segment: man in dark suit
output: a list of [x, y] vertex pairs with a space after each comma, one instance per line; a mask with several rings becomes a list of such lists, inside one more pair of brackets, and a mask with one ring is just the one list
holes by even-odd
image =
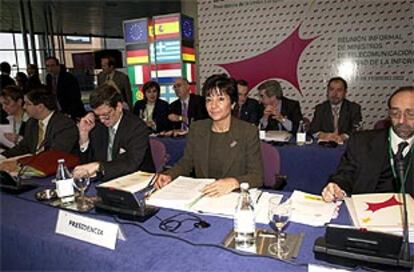
[[[1, 71], [0, 78], [0, 91], [5, 87], [9, 85], [16, 85], [15, 81], [10, 77], [11, 69], [11, 67], [9, 63], [7, 62], [3, 62], [1, 63], [0, 64], [0, 73]], [[7, 114], [2, 108], [0, 104], [0, 123], [3, 124], [7, 124], [8, 122], [7, 118]]]
[[[414, 196], [414, 185], [413, 172], [414, 168], [413, 157], [414, 129], [414, 86], [400, 88], [389, 97], [388, 104], [388, 112], [392, 123], [392, 127], [388, 129], [374, 130], [358, 132], [352, 135], [349, 140], [346, 151], [343, 156], [335, 174], [329, 178], [329, 182], [322, 192], [322, 195], [325, 201], [341, 200], [346, 195], [365, 193], [400, 192], [401, 184], [405, 184], [406, 193], [407, 192]], [[398, 175], [399, 171], [396, 168], [396, 159], [403, 159], [405, 167], [404, 178], [402, 183]]]
[[101, 62], [102, 72], [98, 74], [98, 87], [105, 83], [111, 85], [116, 88], [118, 92], [122, 95], [123, 100], [130, 110], [132, 110], [133, 103], [131, 87], [129, 79], [127, 75], [121, 72], [116, 70], [116, 62], [114, 57], [110, 56], [105, 56], [101, 58]]
[[98, 174], [103, 181], [108, 180], [140, 170], [150, 172], [154, 172], [154, 167], [149, 144], [148, 130], [144, 122], [139, 118], [128, 111], [123, 111], [123, 102], [121, 94], [111, 85], [105, 84], [93, 91], [90, 97], [90, 104], [93, 111], [82, 118], [79, 125], [81, 161], [86, 164], [75, 167], [77, 168], [86, 169], [90, 175]]
[[329, 80], [327, 90], [327, 94], [328, 100], [316, 106], [313, 119], [310, 126], [310, 132], [321, 141], [334, 141], [338, 143], [344, 142], [349, 136], [349, 135], [359, 127], [362, 120], [361, 111], [361, 106], [346, 99], [347, 87], [347, 83], [342, 77], [334, 77]]
[[248, 87], [248, 83], [244, 80], [239, 80], [235, 83], [237, 83], [238, 96], [238, 100], [233, 111], [233, 116], [234, 116], [240, 119], [257, 125], [259, 123], [260, 107], [258, 102], [254, 99], [248, 97], [249, 88]]
[[176, 94], [179, 98], [170, 104], [170, 113], [168, 118], [172, 123], [173, 129], [180, 129], [184, 131], [187, 131], [190, 124], [194, 121], [205, 119], [208, 117], [207, 112], [205, 106], [205, 102], [204, 98], [198, 95], [194, 94], [190, 94], [190, 88], [188, 80], [184, 78], [178, 78], [175, 82], [173, 86]]
[[55, 96], [44, 88], [40, 88], [29, 92], [24, 98], [25, 103], [24, 108], [30, 118], [27, 122], [23, 139], [17, 145], [1, 154], [3, 157], [12, 157], [29, 153], [36, 153], [45, 150], [55, 150], [76, 153], [78, 149], [78, 131], [74, 122], [63, 114], [56, 111], [57, 109], [56, 100]]
[[46, 77], [46, 83], [49, 90], [56, 95], [58, 103], [59, 108], [62, 113], [66, 114], [75, 120], [80, 118], [84, 116], [86, 112], [81, 98], [81, 93], [78, 81], [71, 73], [67, 72], [65, 68], [59, 64], [59, 60], [55, 57], [48, 57], [46, 60], [46, 66], [48, 74]]
[[302, 120], [302, 115], [299, 102], [288, 98], [284, 97], [280, 83], [275, 80], [269, 80], [258, 86], [261, 102], [263, 106], [263, 111], [260, 123], [261, 128], [267, 131], [272, 130], [284, 130], [292, 133], [296, 133], [298, 129], [300, 121]]

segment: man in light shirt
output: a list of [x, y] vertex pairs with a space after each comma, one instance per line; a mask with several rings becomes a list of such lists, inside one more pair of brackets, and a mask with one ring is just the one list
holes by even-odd
[[79, 123], [79, 142], [81, 154], [81, 160], [84, 164], [76, 167], [77, 169], [81, 168], [87, 170], [90, 175], [97, 175], [103, 180], [108, 180], [140, 170], [150, 172], [155, 172], [149, 145], [148, 130], [144, 122], [139, 118], [128, 111], [123, 110], [123, 106], [121, 94], [111, 85], [104, 84], [92, 92], [90, 96], [90, 104], [93, 111], [84, 116]]
[[[346, 195], [365, 193], [400, 192], [402, 184], [405, 184], [405, 191], [414, 197], [413, 162], [414, 124], [414, 86], [409, 86], [400, 88], [391, 95], [388, 101], [388, 113], [392, 124], [391, 128], [378, 130], [370, 130], [358, 132], [352, 135], [349, 139], [346, 150], [343, 156], [335, 174], [329, 178], [329, 182], [322, 192], [322, 195], [325, 201], [341, 200]], [[404, 180], [400, 180], [396, 166], [396, 161], [402, 159], [405, 167], [404, 176]]]

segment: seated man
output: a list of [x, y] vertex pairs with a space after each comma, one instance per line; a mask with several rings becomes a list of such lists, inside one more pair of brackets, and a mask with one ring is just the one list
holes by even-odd
[[346, 99], [347, 87], [347, 83], [342, 77], [334, 77], [329, 80], [327, 90], [327, 94], [328, 100], [316, 106], [313, 119], [310, 126], [310, 132], [314, 135], [321, 141], [333, 141], [339, 143], [344, 142], [355, 129], [358, 128], [362, 119], [361, 112], [361, 106]]
[[245, 121], [258, 125], [259, 121], [260, 109], [259, 103], [254, 99], [248, 97], [249, 90], [248, 83], [244, 80], [239, 80], [235, 83], [237, 83], [238, 96], [238, 100], [236, 105], [233, 111], [233, 116]]
[[86, 169], [90, 175], [98, 174], [102, 180], [108, 180], [140, 170], [151, 172], [155, 172], [149, 145], [148, 130], [145, 124], [141, 119], [130, 112], [123, 110], [123, 100], [121, 94], [111, 85], [104, 84], [93, 91], [90, 96], [90, 106], [94, 110], [83, 117], [80, 122], [79, 126], [81, 157], [81, 161], [86, 164], [78, 166], [74, 169]]
[[45, 150], [56, 150], [75, 153], [77, 151], [78, 131], [74, 122], [63, 114], [57, 111], [56, 97], [51, 92], [47, 91], [43, 86], [28, 93], [24, 96], [24, 108], [30, 118], [27, 122], [25, 128], [25, 132], [23, 138], [19, 143], [9, 150], [2, 152], [0, 157], [12, 157], [30, 153], [36, 153]]
[[405, 188], [407, 192], [414, 196], [414, 188], [412, 160], [413, 154], [414, 132], [414, 86], [400, 88], [391, 95], [388, 101], [389, 115], [392, 123], [392, 127], [388, 129], [374, 130], [358, 132], [352, 135], [349, 140], [347, 147], [336, 173], [330, 177], [328, 185], [322, 190], [322, 196], [325, 201], [341, 200], [347, 194], [393, 192], [400, 192], [401, 186], [401, 182], [397, 175], [396, 162], [396, 157], [402, 157], [407, 167], [404, 174], [405, 178]]
[[190, 94], [190, 88], [188, 80], [184, 78], [178, 78], [175, 82], [173, 87], [176, 94], [179, 98], [170, 104], [170, 113], [167, 118], [172, 122], [173, 129], [180, 129], [186, 131], [193, 120], [194, 121], [205, 119], [208, 117], [207, 112], [205, 106], [204, 98], [198, 95], [194, 94]]
[[269, 80], [258, 86], [261, 102], [264, 108], [262, 117], [260, 123], [261, 128], [267, 131], [272, 130], [284, 130], [292, 133], [296, 133], [298, 129], [300, 121], [302, 120], [302, 115], [299, 102], [294, 100], [289, 99], [283, 96], [282, 88], [279, 82], [275, 80]]

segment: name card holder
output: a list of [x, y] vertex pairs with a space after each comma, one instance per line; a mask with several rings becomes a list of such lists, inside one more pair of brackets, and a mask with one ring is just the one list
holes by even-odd
[[59, 210], [56, 227], [56, 233], [87, 242], [110, 249], [115, 250], [117, 238], [121, 240], [126, 240], [118, 224], [91, 218], [68, 212], [63, 210]]

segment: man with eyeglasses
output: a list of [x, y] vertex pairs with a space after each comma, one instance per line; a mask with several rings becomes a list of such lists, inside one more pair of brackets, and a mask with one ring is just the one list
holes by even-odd
[[414, 86], [410, 86], [400, 88], [391, 95], [388, 101], [388, 112], [392, 125], [390, 129], [373, 130], [357, 132], [350, 137], [346, 150], [335, 174], [329, 178], [329, 182], [322, 192], [323, 199], [328, 202], [343, 199], [345, 195], [364, 193], [401, 192], [401, 184], [395, 162], [398, 157], [403, 159], [405, 167], [404, 180], [406, 192], [414, 196], [413, 167], [414, 169], [413, 156], [414, 130]]
[[81, 119], [79, 125], [79, 142], [81, 153], [81, 161], [86, 164], [75, 167], [87, 170], [90, 175], [98, 175], [101, 180], [105, 181], [140, 170], [150, 172], [154, 172], [154, 166], [149, 145], [148, 130], [144, 122], [139, 118], [128, 111], [123, 110], [123, 100], [121, 95], [112, 85], [104, 84], [93, 91], [90, 96], [90, 103], [92, 110]]
[[190, 94], [190, 88], [188, 80], [184, 78], [177, 78], [173, 86], [174, 90], [176, 94], [179, 98], [170, 104], [170, 113], [167, 118], [172, 122], [173, 129], [180, 129], [184, 131], [187, 131], [190, 124], [193, 121], [204, 119], [208, 117], [206, 109], [205, 104], [204, 98], [198, 95], [194, 94]]

